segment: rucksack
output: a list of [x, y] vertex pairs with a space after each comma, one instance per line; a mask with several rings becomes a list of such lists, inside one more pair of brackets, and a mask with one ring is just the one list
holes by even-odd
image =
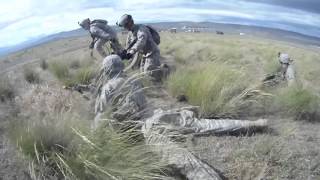
[[94, 20], [90, 23], [92, 24], [96, 24], [94, 25], [101, 29], [105, 31], [107, 31], [106, 26], [108, 22], [106, 20], [96, 19], [97, 20]]
[[96, 23], [100, 23], [105, 25], [108, 24], [108, 21], [100, 19], [95, 19], [97, 20], [93, 20], [91, 23], [91, 24]]
[[[95, 26], [99, 27], [101, 29], [106, 30], [105, 28], [107, 27], [105, 27], [108, 23], [108, 21], [100, 19], [96, 19], [96, 20], [91, 21], [91, 24], [95, 24]], [[92, 39], [92, 41], [89, 47], [91, 49], [93, 48], [94, 44], [97, 40], [96, 38], [98, 37], [96, 36], [89, 31]]]
[[160, 44], [160, 36], [158, 32], [152, 27], [147, 25], [148, 28], [150, 32], [155, 43], [158, 45]]

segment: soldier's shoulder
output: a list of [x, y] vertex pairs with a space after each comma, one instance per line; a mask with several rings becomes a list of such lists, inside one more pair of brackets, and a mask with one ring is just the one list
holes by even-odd
[[144, 32], [148, 30], [146, 25], [140, 24], [137, 25], [137, 30], [139, 31], [143, 31]]

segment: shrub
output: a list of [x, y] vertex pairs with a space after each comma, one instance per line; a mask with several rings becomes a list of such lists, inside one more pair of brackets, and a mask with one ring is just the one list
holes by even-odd
[[[160, 171], [164, 166], [159, 157], [151, 151], [149, 146], [145, 145], [144, 142], [138, 142], [131, 137], [136, 137], [136, 133], [129, 130], [122, 132], [116, 130], [105, 124], [101, 126], [93, 132], [85, 135], [80, 132], [75, 131], [83, 141], [77, 153], [79, 154], [76, 161], [81, 163], [76, 166], [71, 167], [78, 167], [79, 165], [88, 171], [86, 172], [73, 173], [76, 178], [85, 177], [89, 179], [126, 179], [130, 180], [147, 179], [161, 179]], [[77, 172], [77, 169], [73, 169], [72, 172]]]
[[49, 65], [49, 67], [51, 71], [59, 80], [63, 82], [67, 81], [67, 79], [68, 79], [70, 75], [68, 67], [66, 63], [60, 62], [56, 61], [58, 62], [54, 62]]
[[13, 86], [8, 77], [9, 76], [1, 76], [0, 79], [0, 100], [3, 102], [4, 101], [13, 99], [15, 95], [15, 91]]
[[28, 67], [24, 69], [24, 77], [26, 81], [33, 84], [37, 84], [40, 83], [40, 77], [39, 73], [38, 73], [33, 69], [30, 67]]
[[69, 66], [69, 67], [73, 69], [77, 69], [80, 68], [80, 62], [78, 60], [75, 60], [71, 61], [71, 62]]
[[76, 84], [89, 84], [91, 80], [95, 75], [95, 72], [93, 68], [89, 67], [82, 67], [72, 71], [70, 70], [68, 65], [67, 64], [67, 63], [57, 61], [57, 62], [52, 63], [50, 66], [51, 72], [66, 86], [72, 86]]
[[46, 70], [48, 68], [48, 64], [46, 60], [44, 59], [42, 59], [40, 63], [40, 66], [42, 70]]
[[75, 143], [74, 145], [75, 136], [72, 132], [71, 126], [75, 126], [77, 123], [71, 123], [70, 119], [67, 119], [66, 116], [61, 116], [57, 115], [56, 117], [48, 117], [48, 116], [43, 119], [38, 119], [32, 118], [27, 120], [25, 119], [16, 120], [12, 125], [11, 133], [11, 137], [21, 151], [24, 156], [27, 157], [31, 164], [34, 164], [32, 177], [41, 177], [45, 179], [51, 176], [54, 177], [61, 177], [62, 174], [58, 160], [60, 154], [69, 155], [75, 151]]
[[125, 131], [116, 129], [116, 127], [111, 127], [109, 121], [95, 130], [89, 129], [89, 121], [82, 120], [79, 116], [79, 102], [74, 100], [68, 91], [49, 88], [45, 86], [34, 86], [32, 90], [22, 95], [19, 104], [22, 107], [18, 117], [11, 122], [10, 136], [21, 151], [23, 155], [29, 159], [33, 179], [50, 179], [49, 177], [59, 179], [115, 179], [111, 177], [119, 179], [153, 179], [160, 177], [159, 172], [162, 164], [157, 156], [151, 152], [150, 148], [137, 138], [137, 133], [129, 128]]
[[302, 87], [288, 87], [280, 90], [276, 93], [275, 100], [275, 106], [282, 111], [286, 115], [293, 116], [296, 120], [300, 120], [319, 121], [320, 117], [320, 100], [318, 96], [313, 93], [309, 90]]
[[22, 123], [16, 124], [12, 130], [13, 134], [12, 136], [21, 151], [30, 161], [33, 166], [32, 177], [39, 177], [48, 178], [49, 176], [61, 179], [129, 179], [160, 179], [160, 171], [164, 164], [156, 154], [154, 154], [144, 142], [139, 143], [132, 139], [132, 133], [118, 131], [108, 126], [102, 126], [94, 131], [80, 127], [81, 121], [75, 121], [65, 116], [59, 116], [46, 119], [35, 119]]
[[176, 96], [179, 95], [186, 95], [189, 102], [194, 105], [200, 106], [203, 115], [208, 116], [233, 115], [237, 115], [237, 109], [235, 109], [235, 98], [240, 95], [246, 88], [248, 84], [244, 76], [244, 73], [239, 70], [235, 70], [224, 64], [212, 63], [208, 64], [207, 63], [194, 66], [183, 67], [179, 69], [169, 77], [168, 84], [168, 88], [171, 93]]
[[80, 69], [75, 73], [75, 74], [73, 78], [74, 83], [79, 84], [89, 84], [92, 78], [94, 78], [95, 74], [95, 72], [92, 68], [88, 67], [84, 67]]

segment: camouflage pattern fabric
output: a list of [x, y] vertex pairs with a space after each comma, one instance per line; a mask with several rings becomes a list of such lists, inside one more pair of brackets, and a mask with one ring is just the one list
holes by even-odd
[[129, 46], [132, 42], [136, 41], [128, 51], [128, 52], [133, 53], [133, 54], [138, 52], [142, 53], [143, 57], [143, 60], [141, 64], [141, 70], [146, 73], [150, 76], [156, 81], [160, 80], [161, 76], [160, 70], [159, 65], [160, 67], [160, 51], [157, 45], [154, 41], [152, 36], [147, 26], [143, 25], [134, 25], [133, 30], [129, 32], [126, 45]]
[[161, 154], [164, 161], [169, 163], [180, 171], [189, 180], [218, 180], [222, 179], [218, 172], [207, 164], [203, 162], [186, 149], [174, 142], [171, 137], [176, 137], [183, 132], [188, 133], [198, 133], [211, 132], [209, 133], [233, 132], [252, 129], [263, 128], [267, 126], [267, 120], [261, 120], [256, 121], [230, 120], [199, 119], [195, 117], [195, 113], [187, 108], [164, 111], [159, 109], [155, 111], [153, 116], [147, 119], [142, 128], [142, 131], [146, 139], [147, 144], [151, 145], [156, 148], [154, 150]]
[[106, 51], [103, 48], [104, 45], [108, 42], [110, 42], [111, 47], [116, 55], [122, 51], [122, 48], [118, 40], [117, 35], [114, 29], [108, 25], [97, 22], [95, 23], [90, 24], [90, 33], [97, 39], [94, 45], [94, 47], [102, 57], [106, 57], [107, 55]]

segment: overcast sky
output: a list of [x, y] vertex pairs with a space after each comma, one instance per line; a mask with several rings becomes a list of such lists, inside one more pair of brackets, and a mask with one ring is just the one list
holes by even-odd
[[108, 20], [110, 24], [114, 24], [121, 15], [125, 13], [132, 14], [136, 22], [188, 21], [206, 21], [264, 26], [289, 30], [320, 37], [320, 0], [190, 0], [188, 1], [178, 0], [97, 0], [0, 0], [0, 47], [15, 45], [22, 42], [30, 39], [79, 28], [77, 22], [88, 17], [92, 19], [99, 18]]

